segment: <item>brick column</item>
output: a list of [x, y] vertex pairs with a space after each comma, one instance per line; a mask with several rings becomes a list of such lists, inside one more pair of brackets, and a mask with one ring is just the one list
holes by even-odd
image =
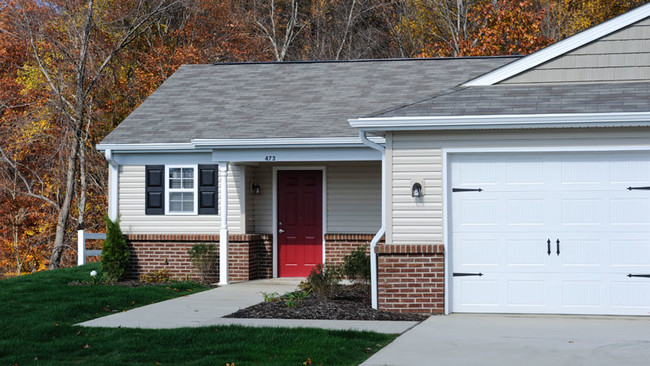
[[444, 259], [444, 245], [393, 245], [382, 244], [377, 246], [375, 250], [378, 257], [378, 305], [380, 310], [399, 312], [407, 312], [437, 314], [444, 313], [444, 282], [445, 278]]

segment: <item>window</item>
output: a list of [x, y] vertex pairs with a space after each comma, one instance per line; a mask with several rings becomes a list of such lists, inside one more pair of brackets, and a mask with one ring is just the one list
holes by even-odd
[[200, 165], [149, 165], [145, 166], [145, 215], [218, 215], [218, 199], [218, 166], [214, 164], [202, 164]]
[[196, 166], [167, 166], [167, 190], [168, 194], [167, 199], [168, 203], [167, 208], [167, 213], [172, 214], [197, 214], [196, 184], [196, 180], [197, 171]]

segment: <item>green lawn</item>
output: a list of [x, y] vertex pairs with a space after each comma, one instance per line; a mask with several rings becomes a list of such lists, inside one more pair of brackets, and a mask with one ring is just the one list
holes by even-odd
[[86, 286], [67, 286], [69, 282], [89, 279], [89, 271], [100, 269], [96, 263], [81, 267], [44, 272], [0, 281], [0, 365], [68, 365], [73, 364], [106, 365], [225, 365], [229, 363], [237, 366], [252, 365], [302, 365], [310, 359], [313, 365], [357, 365], [396, 337], [368, 332], [332, 331], [313, 329], [251, 328], [232, 326], [159, 330], [107, 329], [78, 327], [73, 324], [100, 316], [204, 290], [200, 285], [189, 283], [134, 288], [102, 285]]

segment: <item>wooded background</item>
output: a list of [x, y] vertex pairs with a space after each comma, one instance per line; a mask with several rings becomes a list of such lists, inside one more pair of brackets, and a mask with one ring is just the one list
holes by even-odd
[[103, 156], [93, 147], [100, 141], [182, 64], [251, 61], [333, 60], [527, 54], [647, 2], [639, 0], [164, 0], [0, 0], [0, 278], [73, 264], [76, 257], [76, 230], [80, 225], [93, 232], [103, 232], [107, 192], [107, 167]]

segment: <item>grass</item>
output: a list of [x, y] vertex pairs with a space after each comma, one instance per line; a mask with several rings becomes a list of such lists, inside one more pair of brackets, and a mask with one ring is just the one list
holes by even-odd
[[178, 365], [306, 365], [310, 359], [312, 365], [356, 365], [393, 340], [395, 336], [367, 332], [331, 331], [316, 329], [256, 328], [234, 326], [156, 330], [94, 328], [79, 327], [74, 324], [100, 316], [204, 290], [201, 285], [190, 283], [179, 283], [171, 285], [128, 287], [102, 285], [84, 286], [67, 286], [70, 281], [90, 280], [89, 271], [100, 269], [96, 263], [85, 266], [44, 272], [0, 281], [0, 365]]

